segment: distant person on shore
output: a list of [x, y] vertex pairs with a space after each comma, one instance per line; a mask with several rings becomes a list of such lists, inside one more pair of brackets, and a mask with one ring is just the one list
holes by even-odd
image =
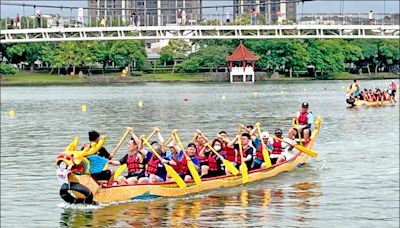
[[77, 22], [77, 26], [80, 27], [84, 26], [83, 25], [84, 19], [84, 13], [83, 8], [78, 8]]
[[176, 21], [177, 25], [181, 25], [182, 21], [182, 14], [181, 9], [178, 9], [176, 15]]
[[137, 27], [138, 25], [138, 15], [137, 17], [136, 12], [132, 12], [131, 15], [131, 19], [130, 17], [131, 21], [131, 25]]
[[257, 12], [255, 8], [253, 8], [251, 15], [251, 23], [252, 25], [256, 25], [257, 16]]
[[370, 10], [368, 14], [368, 21], [371, 26], [373, 23], [374, 18], [374, 14], [372, 10]]
[[106, 19], [103, 17], [101, 17], [100, 23], [100, 27], [105, 27], [106, 25]]
[[230, 23], [231, 21], [231, 17], [230, 19], [231, 15], [230, 17], [230, 12], [226, 12], [226, 23]]
[[41, 28], [42, 27], [41, 22], [41, 14], [39, 10], [37, 10], [36, 15], [37, 24], [37, 28]]
[[186, 25], [186, 18], [187, 16], [185, 10], [182, 10], [182, 22], [181, 22], [183, 26]]
[[18, 29], [21, 29], [21, 25], [20, 18], [19, 14], [17, 13], [15, 21], [16, 25], [17, 30]]
[[282, 13], [279, 11], [276, 12], [277, 20], [278, 25], [282, 25], [283, 19]]

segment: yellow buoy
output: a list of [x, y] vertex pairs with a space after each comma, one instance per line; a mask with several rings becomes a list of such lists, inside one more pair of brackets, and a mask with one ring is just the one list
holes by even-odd
[[87, 109], [87, 106], [86, 105], [82, 105], [81, 108], [81, 109], [84, 113]]
[[15, 113], [16, 112], [12, 110], [10, 112], [9, 110], [9, 115], [12, 119], [14, 117]]
[[221, 99], [224, 100], [226, 99], [226, 96], [224, 95], [222, 95]]
[[252, 96], [256, 97], [257, 96], [257, 92], [253, 92]]
[[139, 101], [137, 105], [137, 106], [141, 108], [142, 106], [143, 108], [143, 101]]
[[285, 93], [283, 92], [285, 91], [280, 91], [281, 94]]
[[307, 92], [309, 90], [306, 88], [304, 88], [304, 92]]

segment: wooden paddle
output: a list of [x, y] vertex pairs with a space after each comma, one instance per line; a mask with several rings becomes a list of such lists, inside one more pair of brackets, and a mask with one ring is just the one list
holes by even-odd
[[[189, 159], [191, 158], [187, 159], [187, 164], [190, 172], [192, 176], [194, 181], [197, 185], [201, 183], [201, 178], [197, 171], [196, 167], [195, 166], [191, 159]], [[178, 133], [174, 132], [175, 136], [179, 144], [182, 149], [183, 152], [186, 153], [181, 141], [179, 137]], [[188, 155], [187, 157], [189, 157]]]
[[242, 180], [243, 184], [247, 183], [248, 181], [248, 169], [246, 164], [243, 158], [243, 153], [241, 139], [241, 137], [238, 133], [237, 137], [239, 146], [239, 150], [241, 158], [241, 166], [240, 166], [242, 174]]
[[[175, 181], [179, 187], [183, 189], [186, 188], [186, 184], [184, 181], [174, 169], [169, 165], [165, 163], [163, 163], [164, 166], [167, 172]], [[146, 138], [143, 138], [143, 142], [147, 145], [156, 157], [161, 161], [162, 161], [162, 159], [161, 157], [151, 145]]]
[[[295, 144], [294, 147], [298, 150], [311, 156], [315, 158], [316, 157], [318, 156], [318, 153], [307, 148], [303, 146]], [[282, 142], [286, 142], [284, 140], [275, 136], [271, 136], [275, 139]]]
[[[116, 172], [114, 174], [114, 179], [115, 179], [122, 174], [125, 169], [127, 168], [127, 164], [126, 163], [122, 165], [116, 170]], [[154, 129], [149, 136], [148, 135], [147, 140], [149, 140], [156, 132]], [[119, 149], [120, 145], [119, 143], [118, 147]], [[128, 133], [130, 132], [127, 129]], [[125, 138], [127, 137], [124, 134]], [[121, 141], [119, 142], [122, 143]], [[120, 139], [122, 140], [122, 141], [124, 140]]]
[[266, 146], [262, 138], [261, 137], [262, 131], [261, 133], [261, 128], [260, 123], [256, 123], [256, 126], [258, 130], [259, 135], [262, 145], [262, 152], [263, 156], [266, 166], [266, 168], [268, 168], [272, 166], [272, 165], [269, 154], [268, 149], [267, 151]]
[[114, 157], [114, 156], [122, 144], [123, 142], [126, 138], [129, 133], [129, 129], [128, 128], [122, 137], [117, 145], [112, 152], [110, 156], [111, 158]]
[[215, 153], [222, 161], [225, 166], [232, 174], [236, 176], [239, 172], [239, 171], [236, 167], [232, 165], [232, 163], [228, 161], [222, 156], [211, 146], [209, 142], [207, 142], [206, 145], [207, 146], [211, 149], [211, 151]]
[[301, 131], [298, 120], [299, 119], [295, 118], [296, 126], [299, 140], [301, 147], [303, 144], [302, 145]]

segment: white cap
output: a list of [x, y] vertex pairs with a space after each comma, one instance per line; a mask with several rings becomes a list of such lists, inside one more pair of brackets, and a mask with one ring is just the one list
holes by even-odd
[[261, 138], [265, 139], [263, 138], [269, 138], [269, 133], [265, 131], [261, 133]]
[[173, 143], [171, 142], [170, 142], [165, 146], [170, 147], [174, 147]]

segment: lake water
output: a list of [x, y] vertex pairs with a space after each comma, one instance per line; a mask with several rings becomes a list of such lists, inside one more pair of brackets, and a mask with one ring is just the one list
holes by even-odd
[[[346, 108], [344, 89], [351, 81], [313, 81], [309, 82], [270, 82], [263, 84], [196, 84], [192, 83], [162, 84], [157, 83], [130, 85], [94, 86], [5, 87], [1, 87], [1, 227], [71, 227], [94, 226], [112, 227], [141, 226], [240, 227], [247, 226], [300, 227], [399, 227], [399, 106], [350, 109]], [[182, 198], [163, 199], [95, 206], [67, 206], [58, 195], [60, 185], [56, 179], [55, 157], [70, 143], [75, 135], [80, 136], [80, 145], [87, 142], [87, 131], [94, 130], [107, 135], [106, 148], [112, 150], [128, 126], [133, 126], [138, 134], [149, 134], [154, 126], [160, 127], [166, 138], [173, 128], [178, 128], [184, 141], [188, 142], [198, 127], [210, 136], [223, 129], [234, 135], [239, 123], [250, 124], [261, 122], [264, 129], [273, 132], [278, 126], [287, 132], [291, 123], [291, 119], [303, 101], [308, 101], [315, 116], [323, 116], [322, 127], [314, 148], [320, 155], [315, 159], [310, 159], [307, 165], [291, 172], [282, 173], [273, 178], [233, 188], [216, 190]], [[361, 86], [369, 88], [386, 88], [390, 81], [360, 81]], [[126, 148], [125, 144], [117, 154], [118, 159], [125, 154]], [[15, 118], [9, 118], [9, 110], [15, 110]], [[80, 110], [84, 103], [88, 108], [85, 113]], [[142, 109], [137, 106], [138, 101], [144, 101]]]

